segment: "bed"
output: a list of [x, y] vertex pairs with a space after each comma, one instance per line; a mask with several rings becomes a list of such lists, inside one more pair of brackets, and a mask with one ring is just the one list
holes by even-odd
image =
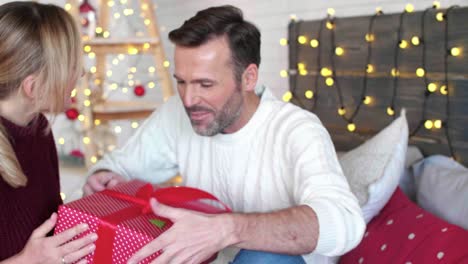
[[289, 69], [290, 91], [282, 98], [318, 115], [328, 129], [336, 147], [340, 162], [353, 192], [359, 201], [368, 228], [360, 244], [350, 252], [338, 259], [339, 263], [402, 263], [406, 264], [427, 263], [468, 263], [468, 132], [464, 129], [468, 116], [468, 75], [468, 63], [466, 59], [468, 47], [468, 24], [462, 22], [468, 14], [468, 8], [454, 6], [443, 10], [432, 7], [422, 11], [386, 15], [378, 11], [372, 16], [337, 18], [329, 15], [322, 20], [306, 21], [292, 21], [289, 26]]

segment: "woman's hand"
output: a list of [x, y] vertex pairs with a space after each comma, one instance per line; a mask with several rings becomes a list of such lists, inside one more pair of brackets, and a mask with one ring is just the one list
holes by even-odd
[[94, 251], [95, 247], [94, 242], [97, 238], [97, 235], [93, 233], [79, 239], [71, 241], [72, 238], [80, 234], [88, 229], [87, 224], [81, 224], [73, 227], [59, 234], [49, 237], [46, 235], [55, 227], [57, 220], [57, 214], [53, 213], [51, 217], [45, 221], [42, 225], [35, 229], [29, 239], [26, 245], [17, 257], [20, 263], [41, 263], [54, 264], [71, 263], [82, 259], [78, 263], [86, 263], [84, 257]]

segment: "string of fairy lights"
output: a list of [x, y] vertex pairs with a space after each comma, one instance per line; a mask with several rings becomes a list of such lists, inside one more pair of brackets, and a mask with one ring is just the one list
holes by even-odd
[[[106, 69], [103, 75], [100, 75], [96, 66], [97, 51], [93, 50], [92, 44], [83, 46], [83, 51], [88, 60], [86, 65], [91, 65], [86, 70], [90, 76], [88, 88], [84, 89], [83, 92], [86, 99], [78, 103], [78, 90], [74, 89], [71, 94], [72, 100], [76, 104], [71, 108], [66, 110], [65, 115], [73, 123], [76, 119], [80, 122], [85, 122], [87, 117], [83, 114], [86, 108], [92, 107], [93, 102], [92, 96], [97, 88], [102, 86], [102, 94], [98, 100], [105, 100], [119, 92], [124, 95], [132, 93], [137, 97], [145, 96], [147, 93], [146, 89], [153, 89], [158, 87], [158, 79], [156, 75], [157, 70], [155, 65], [142, 65], [147, 52], [152, 50], [153, 45], [159, 45], [148, 41], [140, 45], [128, 44], [126, 48], [127, 53], [109, 54], [106, 58]], [[85, 44], [94, 38], [107, 39], [117, 37], [111, 36], [111, 32], [119, 33], [122, 27], [124, 21], [129, 28], [129, 32], [133, 32], [138, 37], [145, 37], [142, 28], [149, 32], [149, 27], [154, 26], [149, 12], [153, 12], [150, 7], [145, 1], [141, 1], [138, 7], [132, 6], [137, 1], [119, 0], [109, 0], [102, 3], [109, 7], [111, 11], [111, 16], [114, 22], [112, 29], [106, 30], [97, 25], [94, 30], [93, 36], [83, 34], [82, 39]], [[58, 135], [58, 145], [72, 144], [76, 144], [75, 140], [66, 140], [64, 135]], [[112, 129], [115, 134], [119, 134], [123, 132], [123, 127], [117, 123]], [[87, 136], [81, 136], [81, 142], [86, 145], [90, 144], [94, 140]], [[87, 5], [86, 12], [96, 12], [87, 0], [80, 5]], [[72, 2], [67, 2], [63, 8], [71, 13], [74, 7]], [[130, 120], [130, 127], [133, 129], [139, 128], [139, 124], [138, 120]], [[98, 119], [91, 120], [96, 127], [102, 125], [102, 121]], [[166, 68], [170, 67], [171, 63], [167, 60], [162, 62], [162, 67]], [[90, 161], [93, 163], [97, 162], [98, 157], [93, 156]], [[89, 21], [84, 21], [80, 16], [82, 26], [87, 25]], [[142, 21], [141, 25], [134, 24], [134, 21]], [[159, 30], [164, 31], [166, 27], [162, 26]], [[107, 146], [110, 150], [116, 146]], [[73, 152], [80, 152], [77, 148]], [[157, 4], [152, 7], [157, 9]]]
[[[404, 11], [399, 15], [397, 37], [395, 42], [393, 66], [388, 73], [392, 80], [392, 94], [391, 99], [386, 108], [386, 114], [395, 119], [395, 111], [398, 97], [399, 81], [401, 77], [400, 62], [405, 50], [409, 48], [421, 48], [421, 63], [413, 73], [424, 82], [424, 95], [420, 120], [414, 129], [410, 132], [410, 136], [415, 136], [423, 127], [429, 130], [438, 130], [442, 129], [446, 138], [450, 155], [455, 159], [455, 154], [450, 134], [450, 118], [449, 71], [450, 61], [463, 54], [463, 48], [459, 46], [449, 46], [449, 25], [450, 11], [459, 6], [454, 6], [441, 10], [439, 1], [434, 1], [433, 6], [424, 10], [421, 15], [419, 34], [414, 34], [408, 39], [402, 38], [410, 32], [404, 32], [404, 19], [410, 13], [414, 12], [413, 4], [407, 4]], [[329, 8], [327, 17], [320, 21], [320, 25], [317, 31], [317, 38], [308, 39], [305, 35], [291, 34], [290, 40], [283, 38], [279, 41], [282, 46], [291, 45], [309, 45], [313, 49], [318, 49], [316, 60], [316, 72], [310, 72], [304, 62], [298, 62], [295, 68], [280, 71], [281, 77], [293, 76], [291, 84], [293, 87], [283, 95], [283, 100], [288, 102], [295, 98], [294, 103], [298, 103], [301, 107], [305, 108], [302, 100], [312, 100], [311, 107], [307, 109], [312, 111], [316, 108], [320, 84], [318, 80], [322, 78], [326, 87], [335, 87], [338, 105], [337, 114], [346, 121], [346, 127], [349, 132], [358, 132], [354, 120], [364, 105], [369, 105], [373, 102], [374, 98], [368, 94], [368, 82], [369, 76], [377, 72], [377, 67], [372, 64], [373, 46], [376, 36], [374, 29], [376, 18], [383, 14], [382, 9], [378, 7], [374, 15], [370, 17], [367, 31], [364, 37], [367, 44], [367, 53], [365, 57], [365, 66], [362, 73], [361, 99], [352, 110], [345, 103], [340, 84], [340, 79], [337, 75], [338, 70], [335, 62], [347, 51], [336, 42], [335, 33], [337, 25], [337, 20], [334, 9]], [[443, 79], [437, 80], [428, 76], [426, 31], [428, 30], [426, 24], [429, 15], [438, 22], [444, 23], [444, 70]], [[435, 95], [437, 91], [445, 97], [445, 116], [441, 119], [434, 119], [429, 117], [428, 108], [428, 101], [430, 97]], [[320, 45], [323, 40], [322, 30], [323, 26], [330, 31], [330, 67], [323, 67], [321, 55], [324, 44]], [[315, 74], [313, 81], [313, 87], [305, 90], [304, 94], [297, 94], [296, 76], [305, 76]], [[298, 29], [303, 22], [296, 22], [297, 17], [292, 17], [292, 24], [296, 24]]]

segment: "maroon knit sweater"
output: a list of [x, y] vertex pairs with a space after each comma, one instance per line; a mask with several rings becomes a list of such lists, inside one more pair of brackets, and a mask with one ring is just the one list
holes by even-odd
[[28, 179], [27, 185], [24, 187], [14, 188], [9, 185], [0, 177], [0, 261], [10, 257], [20, 252], [24, 247], [33, 230], [42, 224], [53, 212], [57, 211], [58, 207], [61, 203], [58, 164], [57, 154], [52, 133], [45, 134], [44, 130], [48, 124], [48, 120], [41, 114], [35, 122], [26, 127], [18, 126], [2, 117], [0, 119], [10, 137], [10, 141], [12, 145], [23, 171]]

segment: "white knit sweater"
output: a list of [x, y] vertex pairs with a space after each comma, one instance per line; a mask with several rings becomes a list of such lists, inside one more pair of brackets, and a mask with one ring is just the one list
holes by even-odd
[[[337, 159], [329, 134], [316, 116], [291, 104], [278, 101], [265, 87], [258, 87], [257, 91], [261, 96], [259, 107], [249, 122], [240, 130], [231, 134], [219, 134], [212, 137], [199, 136], [193, 130], [178, 95], [172, 97], [157, 111], [150, 116], [125, 146], [107, 155], [91, 169], [91, 173], [98, 170], [107, 169], [129, 178], [137, 178], [156, 183], [164, 182], [178, 173], [183, 176], [184, 185], [199, 188], [212, 193], [236, 212], [267, 212], [302, 204], [310, 206], [318, 216], [319, 226], [319, 235], [317, 247], [313, 253], [303, 256], [307, 263], [330, 263], [331, 259], [327, 257], [341, 255], [353, 248], [361, 239], [365, 226], [358, 202], [351, 192]], [[219, 263], [226, 263], [227, 257], [220, 254]]]

